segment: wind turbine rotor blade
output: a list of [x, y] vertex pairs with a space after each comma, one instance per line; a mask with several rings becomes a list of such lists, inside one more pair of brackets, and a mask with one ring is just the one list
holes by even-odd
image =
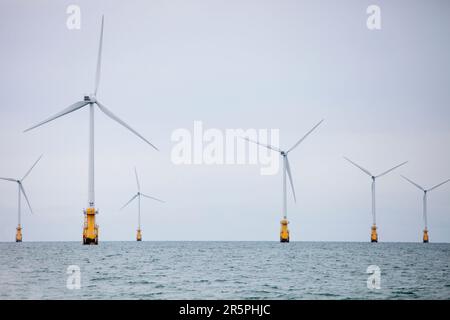
[[294, 200], [296, 203], [296, 196], [293, 181], [292, 175], [291, 173], [289, 161], [287, 157], [286, 158], [286, 168], [288, 175], [289, 179], [293, 194]]
[[372, 177], [372, 175], [368, 170], [357, 164], [348, 158], [346, 157], [343, 158], [345, 159], [352, 164], [364, 172], [371, 177]]
[[40, 160], [43, 156], [44, 155], [41, 155], [32, 166], [23, 177], [21, 180], [22, 181], [29, 175], [32, 170]]
[[445, 184], [450, 181], [450, 179], [447, 180], [429, 189], [428, 191], [431, 191], [443, 185], [444, 184]]
[[96, 103], [100, 110], [104, 113], [109, 117], [117, 122], [129, 130], [143, 140], [152, 147], [156, 150], [159, 151], [158, 148], [151, 143], [136, 131], [123, 121], [106, 108], [105, 106], [100, 103], [101, 102], [96, 101]]
[[418, 184], [406, 177], [402, 175], [400, 176], [405, 179], [405, 180], [409, 182], [413, 185], [420, 189], [420, 190], [425, 191], [425, 189]]
[[0, 177], [0, 180], [10, 181], [13, 182], [17, 182], [17, 180], [16, 179], [8, 178]]
[[102, 16], [101, 28], [99, 44], [98, 57], [97, 62], [96, 77], [95, 82], [95, 86], [94, 95], [96, 95], [98, 90], [100, 80], [101, 68], [102, 48], [103, 36], [104, 20], [104, 16]]
[[273, 146], [267, 144], [263, 144], [259, 142], [252, 140], [247, 137], [240, 137], [243, 139], [249, 141], [247, 142], [251, 142], [264, 147], [274, 151], [281, 152], [281, 150], [280, 149]]
[[323, 118], [319, 123], [318, 123], [309, 131], [292, 147], [287, 151], [287, 153], [291, 151], [295, 148], [304, 140], [325, 120]]
[[139, 194], [135, 194], [123, 207], [122, 206], [120, 210], [124, 209], [124, 208], [130, 204], [136, 197], [138, 197]]
[[60, 112], [41, 122], [23, 131], [27, 132], [31, 130], [49, 122], [79, 109], [83, 107], [88, 104], [89, 104], [89, 101], [80, 101], [73, 104]]
[[135, 170], [135, 174], [138, 190], [139, 192], [140, 190], [140, 185], [137, 172], [136, 168], [134, 168]]
[[386, 171], [381, 174], [380, 173], [377, 177], [376, 175], [376, 178], [383, 176], [392, 171], [396, 169], [401, 166], [405, 165], [408, 161], [406, 161]]
[[165, 203], [165, 201], [159, 199], [151, 196], [146, 195], [141, 193], [141, 195], [147, 198], [158, 201], [159, 202]]
[[20, 189], [25, 198], [31, 213], [34, 214], [34, 213], [30, 204], [29, 200], [27, 196], [24, 188], [22, 184], [20, 183], [19, 182]]

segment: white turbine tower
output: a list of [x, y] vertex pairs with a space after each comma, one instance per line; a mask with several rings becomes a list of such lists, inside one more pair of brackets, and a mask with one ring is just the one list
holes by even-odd
[[146, 195], [142, 193], [141, 194], [139, 180], [137, 172], [135, 167], [135, 172], [137, 187], [137, 192], [121, 209], [121, 210], [128, 206], [131, 202], [137, 198], [138, 200], [138, 223], [137, 238], [136, 236], [137, 241], [141, 241], [142, 239], [141, 224], [141, 197], [143, 197], [151, 199], [160, 202], [164, 202], [164, 201], [151, 196]]
[[141, 135], [122, 120], [115, 115], [102, 104], [98, 101], [96, 96], [99, 87], [101, 66], [102, 50], [103, 35], [104, 17], [102, 17], [100, 37], [95, 82], [94, 92], [88, 96], [84, 96], [84, 100], [75, 103], [65, 109], [45, 120], [25, 130], [26, 132], [49, 122], [70, 113], [89, 105], [89, 161], [88, 184], [88, 207], [85, 211], [85, 223], [83, 231], [83, 244], [98, 244], [98, 227], [95, 223], [95, 215], [97, 212], [95, 208], [94, 177], [94, 111], [96, 106], [105, 114], [129, 130], [143, 140], [152, 147], [157, 150], [159, 150]]
[[255, 143], [259, 145], [269, 149], [273, 151], [279, 152], [282, 158], [283, 164], [283, 193], [282, 197], [283, 209], [283, 218], [281, 222], [280, 242], [289, 242], [289, 234], [287, 216], [287, 199], [286, 174], [288, 175], [295, 203], [296, 201], [296, 197], [293, 182], [291, 171], [288, 158], [288, 154], [294, 149], [321, 124], [325, 120], [322, 120], [318, 123], [309, 131], [294, 145], [286, 151], [284, 151], [274, 146], [263, 144], [256, 141], [251, 140], [246, 137], [244, 139], [250, 142]]
[[449, 179], [438, 184], [428, 189], [426, 189], [405, 176], [401, 175], [402, 179], [403, 178], [422, 191], [423, 191], [423, 211], [424, 227], [423, 242], [428, 244], [429, 240], [428, 230], [427, 221], [427, 197], [429, 192], [445, 184], [450, 181], [450, 179]]
[[343, 158], [345, 159], [371, 177], [372, 181], [372, 187], [371, 185], [372, 195], [372, 212], [373, 224], [371, 228], [371, 242], [378, 242], [378, 237], [376, 223], [376, 200], [375, 187], [376, 179], [381, 177], [391, 172], [401, 166], [402, 166], [408, 162], [409, 161], [406, 161], [382, 173], [378, 175], [374, 175], [367, 170], [346, 157]]
[[32, 170], [36, 165], [42, 157], [42, 155], [41, 155], [32, 166], [21, 179], [17, 179], [0, 177], [0, 180], [3, 180], [17, 183], [18, 187], [18, 226], [16, 229], [16, 242], [22, 242], [22, 237], [21, 216], [21, 196], [23, 195], [27, 203], [31, 213], [33, 213], [30, 203], [23, 186], [23, 182], [26, 177], [30, 174]]

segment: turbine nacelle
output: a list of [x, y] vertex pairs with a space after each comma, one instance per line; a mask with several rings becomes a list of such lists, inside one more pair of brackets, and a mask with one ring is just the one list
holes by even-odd
[[96, 103], [97, 101], [97, 100], [94, 94], [89, 94], [91, 95], [85, 95], [84, 97], [84, 101], [91, 103]]

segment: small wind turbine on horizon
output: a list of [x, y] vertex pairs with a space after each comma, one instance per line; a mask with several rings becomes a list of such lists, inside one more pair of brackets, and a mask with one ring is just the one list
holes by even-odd
[[137, 186], [137, 193], [119, 210], [122, 210], [130, 204], [133, 200], [138, 199], [138, 225], [136, 241], [142, 241], [141, 220], [141, 197], [143, 197], [151, 199], [160, 202], [164, 203], [164, 201], [148, 195], [141, 193], [140, 188], [140, 184], [136, 168], [135, 169], [135, 174]]
[[281, 221], [280, 242], [290, 242], [290, 237], [288, 228], [287, 211], [287, 200], [286, 173], [288, 176], [292, 191], [294, 200], [296, 203], [296, 196], [292, 176], [289, 162], [288, 158], [288, 154], [293, 150], [311, 134], [324, 120], [323, 119], [318, 123], [310, 130], [295, 144], [291, 148], [286, 151], [281, 150], [277, 147], [260, 143], [257, 141], [253, 141], [246, 137], [242, 138], [248, 141], [259, 145], [279, 153], [282, 158], [283, 164], [283, 214], [283, 218]]
[[0, 180], [3, 180], [17, 183], [18, 187], [18, 226], [16, 229], [16, 242], [22, 242], [22, 237], [21, 216], [21, 196], [23, 195], [27, 203], [31, 213], [33, 214], [33, 211], [23, 185], [23, 182], [25, 179], [31, 172], [38, 162], [39, 162], [43, 155], [41, 155], [21, 179], [17, 179], [0, 177]]
[[423, 239], [423, 243], [428, 243], [429, 241], [428, 229], [427, 222], [427, 197], [429, 192], [436, 189], [450, 181], [450, 179], [444, 181], [428, 189], [426, 189], [413, 181], [405, 176], [401, 175], [401, 177], [422, 191], [423, 191], [423, 214], [424, 224]]
[[376, 179], [381, 177], [406, 164], [409, 161], [406, 161], [382, 173], [378, 175], [374, 175], [366, 169], [359, 165], [354, 162], [345, 156], [344, 159], [346, 160], [365, 173], [372, 179], [372, 184], [371, 188], [372, 192], [372, 212], [373, 224], [371, 228], [371, 242], [378, 242], [378, 238], [376, 222], [376, 202], [375, 185]]
[[95, 106], [97, 106], [103, 113], [129, 130], [156, 150], [158, 150], [155, 146], [146, 139], [122, 120], [115, 115], [102, 104], [99, 101], [96, 96], [99, 87], [101, 66], [104, 20], [104, 16], [102, 16], [101, 28], [98, 53], [94, 92], [88, 96], [84, 96], [83, 101], [79, 101], [73, 104], [47, 119], [23, 131], [26, 132], [43, 125], [49, 122], [89, 105], [89, 152], [88, 191], [88, 208], [84, 210], [85, 220], [83, 231], [83, 244], [98, 244], [98, 225], [95, 224], [95, 216], [98, 212], [95, 208], [94, 177], [94, 116]]

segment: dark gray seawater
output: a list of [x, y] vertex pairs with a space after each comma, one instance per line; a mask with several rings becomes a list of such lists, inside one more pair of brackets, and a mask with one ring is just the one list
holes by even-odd
[[[0, 299], [205, 299], [450, 299], [450, 244], [394, 243], [356, 243], [298, 242], [286, 244], [271, 242], [102, 242], [98, 246], [82, 246], [79, 242], [33, 243], [0, 243]], [[381, 270], [381, 289], [369, 290], [366, 284], [369, 276], [366, 272], [368, 265], [377, 265]], [[66, 283], [69, 276], [66, 268], [71, 265], [78, 265], [81, 271], [81, 289], [67, 289]]]

